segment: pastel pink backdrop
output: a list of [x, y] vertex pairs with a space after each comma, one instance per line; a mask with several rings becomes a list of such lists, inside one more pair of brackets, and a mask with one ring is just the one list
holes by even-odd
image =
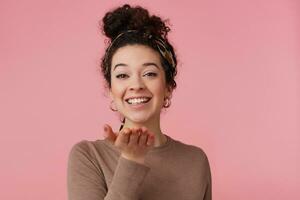
[[[299, 187], [300, 183], [300, 85], [299, 2], [290, 0], [264, 0], [242, 1], [238, 0], [218, 1], [170, 1], [150, 0], [148, 1], [128, 1], [148, 7], [151, 12], [170, 19], [172, 31], [169, 36], [176, 49], [180, 63], [178, 67], [178, 87], [173, 96], [171, 108], [162, 116], [162, 128], [165, 133], [178, 140], [201, 147], [207, 154], [211, 164], [213, 184], [213, 199], [218, 200], [247, 200], [260, 199], [265, 200], [300, 199]], [[118, 117], [109, 108], [109, 100], [105, 97], [102, 78], [97, 70], [104, 48], [104, 38], [100, 33], [98, 22], [108, 10], [126, 1], [75, 1], [1, 0], [0, 5], [0, 102], [1, 164], [0, 199], [18, 200], [16, 199], [41, 200], [67, 199], [66, 182], [67, 159], [70, 149], [75, 143], [84, 139], [93, 140], [102, 139], [102, 124], [109, 123], [117, 130], [119, 125]]]

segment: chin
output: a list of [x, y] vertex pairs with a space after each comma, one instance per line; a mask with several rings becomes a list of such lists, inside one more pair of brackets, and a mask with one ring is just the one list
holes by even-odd
[[126, 118], [128, 119], [133, 123], [141, 124], [145, 124], [148, 120], [149, 122], [149, 118], [141, 117], [129, 117], [131, 118]]
[[138, 113], [140, 114], [134, 113], [136, 114], [131, 114], [130, 116], [126, 116], [126, 119], [130, 121], [132, 123], [141, 124], [145, 124], [149, 122], [152, 118], [154, 116], [152, 116], [148, 114]]

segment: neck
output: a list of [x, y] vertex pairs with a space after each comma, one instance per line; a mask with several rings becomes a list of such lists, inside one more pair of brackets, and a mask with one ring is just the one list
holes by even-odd
[[123, 128], [139, 128], [143, 127], [143, 126], [147, 128], [149, 132], [153, 133], [155, 137], [154, 142], [154, 147], [158, 147], [162, 145], [167, 141], [167, 137], [161, 132], [160, 126], [160, 122], [159, 118], [157, 121], [149, 121], [141, 123], [139, 123], [133, 122], [128, 119], [125, 119], [125, 122]]

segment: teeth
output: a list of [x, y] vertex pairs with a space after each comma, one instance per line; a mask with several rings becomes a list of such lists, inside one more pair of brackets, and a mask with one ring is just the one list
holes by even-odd
[[135, 99], [131, 99], [127, 100], [128, 103], [133, 104], [137, 104], [146, 102], [151, 98], [133, 98]]

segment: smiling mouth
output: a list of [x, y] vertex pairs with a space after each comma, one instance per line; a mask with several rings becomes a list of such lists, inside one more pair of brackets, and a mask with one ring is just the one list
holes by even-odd
[[136, 105], [148, 103], [148, 102], [152, 99], [148, 97], [144, 97], [142, 98], [128, 99], [127, 98], [126, 102], [131, 105]]

